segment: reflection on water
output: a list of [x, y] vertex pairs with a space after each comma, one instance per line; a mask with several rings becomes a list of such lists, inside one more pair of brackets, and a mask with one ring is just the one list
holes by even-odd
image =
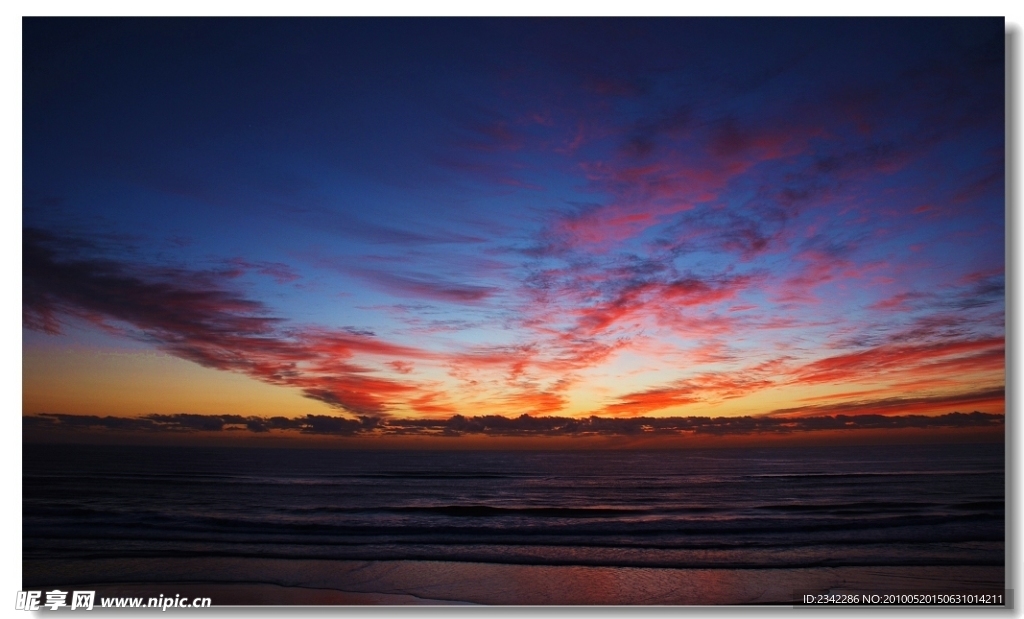
[[[304, 450], [30, 446], [24, 449], [23, 542], [25, 560], [100, 559], [164, 557], [467, 561], [513, 565], [700, 568], [782, 568], [863, 566], [1002, 566], [1004, 529], [1003, 445], [739, 449], [674, 452], [375, 452]], [[599, 586], [615, 589], [614, 579]]]

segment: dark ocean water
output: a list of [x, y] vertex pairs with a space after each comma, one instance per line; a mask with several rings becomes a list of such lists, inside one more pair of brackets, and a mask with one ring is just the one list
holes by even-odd
[[386, 560], [417, 559], [527, 564], [701, 568], [762, 568], [872, 566], [1002, 566], [1004, 562], [1004, 466], [1002, 445], [969, 445], [742, 449], [632, 452], [412, 452], [25, 445], [23, 459], [23, 560], [106, 558], [213, 557]]

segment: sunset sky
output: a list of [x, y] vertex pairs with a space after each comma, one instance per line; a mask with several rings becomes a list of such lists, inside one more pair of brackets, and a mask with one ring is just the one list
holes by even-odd
[[771, 428], [806, 429], [799, 419], [865, 415], [879, 432], [878, 416], [947, 416], [952, 412], [1004, 414], [1004, 19], [567, 19], [61, 20], [25, 18], [23, 33], [23, 414], [49, 424], [86, 427], [211, 430], [234, 424], [258, 432], [478, 432], [452, 416], [511, 418], [501, 435], [528, 433], [538, 417], [558, 418], [544, 432], [572, 435], [579, 419], [597, 434], [617, 420], [654, 419], [765, 417]]

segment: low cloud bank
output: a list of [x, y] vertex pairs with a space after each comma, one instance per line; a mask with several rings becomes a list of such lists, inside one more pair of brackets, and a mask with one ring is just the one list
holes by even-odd
[[788, 434], [826, 430], [941, 429], [1000, 427], [1004, 425], [1004, 415], [976, 412], [969, 413], [955, 412], [938, 416], [908, 415], [842, 415], [793, 418], [765, 417], [641, 417], [624, 419], [594, 416], [583, 418], [518, 416], [513, 418], [493, 415], [470, 417], [455, 415], [446, 419], [406, 419], [312, 415], [298, 418], [243, 416], [239, 415], [157, 414], [139, 417], [89, 416], [61, 414], [44, 414], [22, 417], [25, 429], [77, 429], [156, 432], [237, 432], [266, 433], [274, 431], [316, 435], [363, 436], [403, 435], [436, 436], [478, 435], [508, 437], [636, 436], [645, 435], [701, 435], [724, 436], [759, 434]]

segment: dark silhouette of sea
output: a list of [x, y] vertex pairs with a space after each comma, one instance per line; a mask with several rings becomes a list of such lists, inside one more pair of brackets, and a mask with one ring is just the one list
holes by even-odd
[[[25, 445], [23, 453], [23, 538], [24, 586], [69, 586], [77, 582], [138, 583], [154, 577], [153, 565], [190, 565], [187, 577], [173, 576], [174, 581], [226, 583], [225, 571], [254, 560], [283, 573], [280, 582], [264, 573], [260, 582], [286, 584], [287, 565], [358, 565], [354, 562], [440, 562], [467, 565], [666, 570], [725, 570], [757, 580], [771, 571], [841, 570], [847, 568], [940, 569], [939, 581], [963, 577], [963, 585], [1001, 593], [1004, 558], [1004, 456], [1002, 444], [806, 447], [658, 451], [379, 451], [111, 446]], [[475, 601], [518, 604], [520, 598], [484, 598]], [[584, 603], [591, 598], [568, 597], [564, 603]], [[646, 603], [644, 598], [628, 597], [624, 603]], [[731, 602], [726, 594], [706, 603]], [[672, 599], [654, 596], [652, 604]]]

